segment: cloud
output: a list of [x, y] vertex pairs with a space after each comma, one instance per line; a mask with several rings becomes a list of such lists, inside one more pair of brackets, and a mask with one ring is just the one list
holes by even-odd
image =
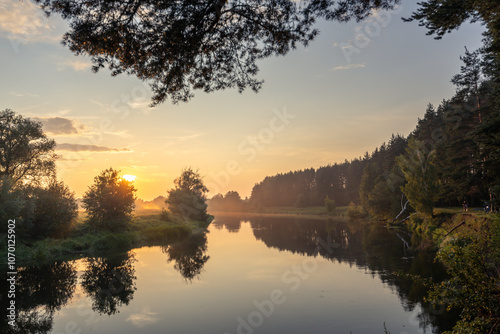
[[135, 109], [140, 109], [147, 108], [151, 109], [149, 106], [151, 102], [150, 100], [142, 97], [137, 97], [139, 98], [135, 98], [131, 101], [126, 103], [128, 104], [130, 108]]
[[74, 144], [66, 143], [60, 143], [62, 144], [57, 144], [56, 148], [57, 150], [66, 151], [70, 151], [79, 152], [83, 151], [94, 152], [133, 152], [130, 150], [125, 148], [121, 149], [111, 148], [103, 146], [93, 145]]
[[17, 97], [21, 97], [36, 98], [40, 97], [39, 95], [35, 94], [28, 93], [24, 93], [14, 92], [12, 91], [7, 94]]
[[154, 317], [159, 313], [151, 312], [149, 308], [150, 307], [146, 307], [142, 309], [140, 313], [132, 314], [125, 320], [128, 322], [130, 322], [135, 326], [140, 328], [156, 322], [160, 319], [158, 317]]
[[42, 123], [44, 131], [52, 135], [67, 135], [78, 134], [85, 128], [81, 125], [77, 125], [74, 121], [67, 118], [58, 117], [44, 118], [38, 118], [34, 117], [33, 119]]
[[346, 66], [339, 66], [332, 68], [333, 71], [342, 70], [347, 70], [355, 68], [363, 68], [367, 66], [364, 64], [350, 64]]
[[30, 1], [2, 1], [0, 4], [0, 35], [11, 40], [20, 41], [21, 43], [36, 42], [55, 42], [60, 40], [60, 35], [55, 32], [54, 21], [46, 18], [42, 10], [36, 5]]
[[66, 156], [60, 155], [59, 154], [57, 161], [63, 161], [74, 162], [87, 161], [90, 159], [88, 158], [67, 158]]
[[57, 64], [58, 66], [58, 70], [63, 70], [67, 68], [71, 68], [76, 71], [84, 71], [90, 68], [91, 67], [91, 63], [87, 61], [77, 60], [72, 61], [68, 60], [64, 61]]

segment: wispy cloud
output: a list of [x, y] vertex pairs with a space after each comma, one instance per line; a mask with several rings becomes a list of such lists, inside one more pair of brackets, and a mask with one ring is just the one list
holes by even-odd
[[350, 65], [343, 66], [339, 66], [332, 68], [333, 71], [342, 70], [347, 70], [355, 68], [363, 68], [367, 66], [364, 64], [348, 64]]
[[36, 98], [40, 97], [40, 96], [36, 94], [26, 93], [14, 92], [12, 91], [7, 94], [17, 97], [21, 97]]
[[45, 17], [42, 10], [36, 5], [30, 1], [0, 1], [0, 35], [11, 40], [19, 41], [23, 43], [34, 42], [56, 42], [60, 40], [60, 34], [56, 33], [55, 27], [51, 21]]
[[131, 101], [126, 103], [133, 109], [138, 109], [149, 108], [149, 106], [151, 102], [150, 100], [143, 97], [139, 97], [135, 98]]
[[57, 161], [74, 162], [86, 161], [91, 160], [88, 158], [79, 158], [81, 157], [73, 158], [69, 158], [63, 155], [58, 155], [58, 157]]
[[76, 60], [70, 61], [72, 60], [66, 60], [61, 62], [60, 62], [56, 65], [58, 65], [58, 70], [63, 70], [69, 68], [70, 68], [76, 71], [84, 71], [90, 68], [92, 64], [88, 61]]
[[62, 144], [57, 144], [56, 149], [57, 150], [66, 151], [83, 152], [81, 151], [94, 152], [107, 152], [120, 153], [132, 152], [132, 151], [126, 148], [119, 149], [107, 147], [106, 146], [90, 145], [76, 144], [64, 143], [60, 143]]
[[131, 322], [135, 327], [137, 327], [141, 328], [153, 323], [157, 322], [159, 319], [156, 315], [159, 313], [151, 312], [149, 308], [150, 307], [146, 307], [142, 309], [140, 313], [131, 314], [126, 320], [127, 322]]
[[39, 118], [35, 117], [34, 120], [42, 123], [44, 131], [52, 135], [72, 135], [81, 133], [85, 128], [83, 125], [78, 124], [74, 121], [70, 119], [61, 117], [57, 117]]

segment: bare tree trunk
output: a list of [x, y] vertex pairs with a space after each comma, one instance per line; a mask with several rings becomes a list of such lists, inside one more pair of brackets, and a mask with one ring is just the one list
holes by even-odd
[[407, 204], [409, 203], [408, 199], [405, 204], [402, 207], [402, 209], [398, 215], [392, 220], [391, 224], [395, 222], [403, 213], [406, 209], [407, 208]]
[[456, 229], [460, 227], [461, 226], [466, 224], [464, 219], [461, 223], [451, 229], [445, 236], [445, 237], [449, 235], [451, 233]]

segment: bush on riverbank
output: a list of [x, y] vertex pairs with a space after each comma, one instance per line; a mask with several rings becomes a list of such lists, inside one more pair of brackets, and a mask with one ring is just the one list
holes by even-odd
[[446, 236], [440, 244], [437, 259], [445, 265], [451, 278], [439, 284], [435, 284], [429, 294], [429, 300], [435, 304], [445, 305], [449, 309], [453, 308], [461, 310], [461, 317], [453, 329], [453, 333], [500, 333], [500, 217], [494, 215], [488, 219], [479, 218], [465, 220], [464, 228], [457, 232]]
[[[181, 217], [169, 214], [169, 220], [165, 221], [163, 214], [156, 212], [143, 212], [142, 214], [134, 217], [131, 222], [128, 229], [120, 232], [99, 231], [84, 223], [85, 215], [81, 214], [70, 236], [63, 239], [54, 239], [48, 238], [41, 240], [18, 240], [16, 250], [17, 265], [24, 265], [70, 258], [76, 258], [90, 254], [114, 251], [122, 251], [147, 245], [161, 245], [185, 239], [192, 233], [208, 227], [210, 222], [186, 221]], [[2, 249], [0, 253], [4, 254], [6, 250]], [[3, 260], [7, 257], [0, 254]]]

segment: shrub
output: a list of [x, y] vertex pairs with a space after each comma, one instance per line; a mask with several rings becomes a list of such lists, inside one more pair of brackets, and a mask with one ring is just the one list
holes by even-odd
[[37, 238], [52, 237], [62, 237], [68, 234], [73, 222], [77, 216], [77, 211], [78, 207], [74, 195], [64, 183], [53, 180], [46, 188], [37, 188], [33, 190], [35, 201], [35, 206], [32, 221], [33, 225], [32, 236]]
[[327, 195], [325, 199], [324, 198], [324, 203], [326, 207], [327, 211], [327, 212], [331, 213], [335, 210], [336, 206], [335, 202], [332, 198], [331, 200], [328, 195]]
[[119, 177], [119, 172], [111, 168], [104, 171], [94, 179], [94, 183], [83, 196], [84, 207], [88, 214], [88, 223], [98, 229], [113, 231], [120, 231], [127, 227], [130, 222], [135, 204], [135, 187], [128, 181]]
[[162, 221], [169, 221], [170, 219], [170, 213], [166, 210], [163, 208], [162, 208], [160, 213], [159, 215], [159, 219]]
[[157, 226], [148, 228], [143, 231], [143, 235], [144, 235], [147, 241], [154, 242], [167, 242], [173, 241], [184, 238], [190, 235], [191, 231], [187, 226], [181, 225], [177, 225], [175, 226]]
[[193, 219], [203, 221], [208, 219], [206, 199], [205, 194], [208, 190], [205, 186], [199, 173], [194, 171], [190, 168], [186, 168], [181, 174], [182, 175], [174, 180], [175, 188], [170, 190], [169, 190], [166, 202], [168, 205], [171, 212], [175, 214], [179, 214], [186, 219]]
[[347, 209], [347, 213], [348, 217], [353, 218], [362, 218], [367, 216], [367, 214], [363, 207], [359, 206], [352, 202], [350, 202]]
[[92, 248], [97, 251], [112, 250], [124, 250], [132, 247], [135, 241], [135, 237], [130, 233], [108, 233], [99, 236], [93, 243]]

